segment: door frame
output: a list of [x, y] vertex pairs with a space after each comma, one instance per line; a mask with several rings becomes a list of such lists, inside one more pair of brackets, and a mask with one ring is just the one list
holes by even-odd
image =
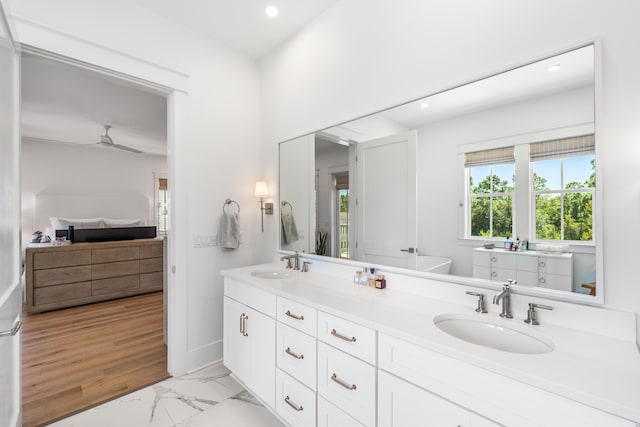
[[[18, 44], [18, 51], [35, 55], [103, 74], [142, 86], [155, 93], [167, 97], [167, 159], [169, 198], [169, 230], [167, 242], [167, 297], [167, 334], [166, 338], [167, 348], [167, 370], [171, 376], [179, 376], [187, 373], [187, 300], [186, 287], [177, 286], [177, 283], [186, 283], [187, 279], [186, 265], [187, 237], [186, 223], [178, 220], [186, 217], [186, 189], [181, 189], [182, 177], [186, 176], [187, 166], [184, 158], [179, 157], [176, 152], [176, 141], [185, 133], [186, 103], [188, 76], [141, 60], [137, 60], [143, 71], [136, 75], [130, 74], [130, 70], [120, 71], [117, 56], [111, 62], [112, 66], [107, 67], [57, 53], [51, 50], [27, 44]], [[107, 49], [86, 41], [82, 47], [89, 48], [95, 55]], [[131, 69], [130, 65], [133, 59], [125, 54], [118, 54], [125, 58], [125, 68]], [[109, 50], [109, 56], [114, 57], [114, 52]]]

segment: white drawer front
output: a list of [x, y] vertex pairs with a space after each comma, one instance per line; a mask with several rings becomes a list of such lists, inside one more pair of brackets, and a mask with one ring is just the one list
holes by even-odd
[[[474, 412], [481, 414], [501, 424], [520, 427], [546, 425], [551, 426], [636, 427], [635, 423], [611, 415], [568, 399], [476, 367], [415, 345], [380, 333], [379, 342], [379, 367]], [[544, 411], [532, 411], [532, 402], [539, 408], [544, 408]]]
[[539, 257], [539, 269], [540, 273], [545, 272], [549, 274], [568, 275], [572, 274], [572, 258], [546, 257]]
[[366, 426], [375, 426], [375, 418], [376, 374], [375, 367], [348, 355], [323, 343], [318, 343], [318, 393]]
[[372, 364], [376, 364], [376, 334], [375, 330], [357, 324], [331, 315], [320, 311], [318, 313], [318, 339]]
[[297, 303], [282, 297], [277, 297], [277, 319], [281, 322], [293, 327], [315, 337], [317, 328], [317, 310], [303, 304]]
[[517, 269], [517, 257], [516, 253], [504, 253], [494, 252], [491, 257], [492, 264], [501, 269]]
[[363, 425], [334, 405], [329, 402], [321, 396], [318, 396], [318, 418], [317, 427], [363, 427]]
[[276, 318], [276, 297], [275, 295], [231, 279], [225, 277], [224, 282], [224, 295], [234, 299], [271, 317]]
[[538, 272], [525, 271], [517, 270], [517, 284], [523, 286], [528, 286], [532, 287], [539, 286], [538, 281]]
[[520, 271], [524, 270], [525, 271], [538, 273], [538, 256], [519, 254], [517, 257], [517, 269]]
[[490, 264], [490, 253], [481, 251], [474, 251], [473, 254], [473, 265], [482, 266], [486, 266], [487, 268]]
[[539, 286], [541, 287], [572, 292], [572, 280], [571, 276], [549, 274], [541, 272], [539, 276]]
[[485, 280], [490, 280], [491, 276], [491, 271], [490, 267], [486, 266], [482, 266], [474, 265], [473, 268], [473, 277], [478, 278], [487, 279]]
[[506, 282], [509, 280], [516, 280], [518, 272], [514, 269], [509, 269], [497, 268], [492, 271], [492, 280], [496, 280], [502, 282]]
[[276, 412], [291, 425], [303, 427], [315, 426], [316, 414], [316, 399], [315, 392], [307, 388], [279, 369], [276, 369]]
[[307, 386], [314, 390], [316, 389], [316, 339], [305, 334], [288, 326], [278, 322], [277, 327], [277, 353], [276, 357], [277, 365], [283, 370]]

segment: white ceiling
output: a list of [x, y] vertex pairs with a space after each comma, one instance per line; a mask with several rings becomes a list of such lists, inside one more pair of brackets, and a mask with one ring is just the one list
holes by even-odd
[[[255, 58], [260, 58], [298, 31], [309, 22], [339, 0], [161, 0], [135, 0], [140, 5], [170, 20], [188, 27], [197, 32], [207, 35]], [[279, 10], [279, 15], [273, 18], [266, 16], [265, 11], [267, 6], [276, 6]]]
[[23, 54], [21, 66], [21, 133], [24, 140], [49, 141], [64, 143], [83, 144], [101, 149], [113, 149], [96, 145], [104, 131], [104, 124], [114, 127], [108, 132], [115, 144], [129, 146], [150, 154], [166, 155], [167, 127], [167, 113], [166, 98], [141, 87], [110, 76], [28, 54]]

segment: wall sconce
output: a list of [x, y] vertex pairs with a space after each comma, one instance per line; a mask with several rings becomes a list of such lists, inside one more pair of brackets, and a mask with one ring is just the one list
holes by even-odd
[[268, 196], [268, 191], [266, 182], [262, 181], [257, 181], [255, 187], [255, 191], [254, 193], [257, 198], [258, 196], [260, 200], [261, 218], [261, 224], [262, 232], [264, 232], [264, 214], [270, 215], [273, 214], [273, 203], [264, 203], [264, 197]]

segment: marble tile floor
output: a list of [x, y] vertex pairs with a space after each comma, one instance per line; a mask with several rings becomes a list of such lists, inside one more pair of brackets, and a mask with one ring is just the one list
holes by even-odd
[[51, 424], [52, 427], [199, 427], [222, 426], [245, 427], [280, 427], [284, 425], [279, 421], [250, 394], [230, 376], [230, 372], [221, 364], [216, 364], [191, 374], [176, 378], [171, 378]]

